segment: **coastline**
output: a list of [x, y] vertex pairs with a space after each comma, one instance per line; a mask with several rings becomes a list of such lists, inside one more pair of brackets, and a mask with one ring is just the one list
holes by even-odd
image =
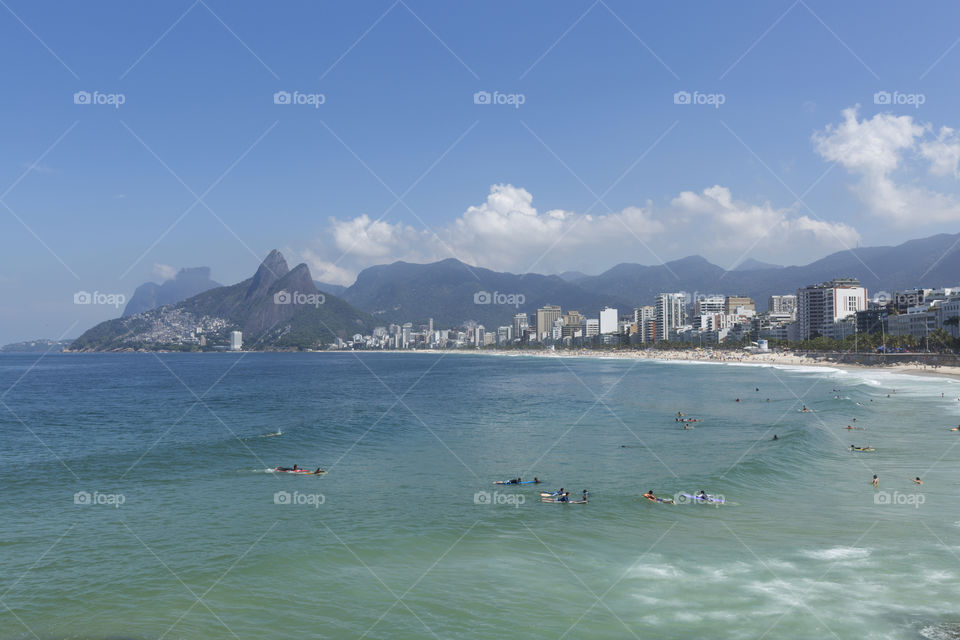
[[[766, 353], [753, 353], [742, 351], [673, 350], [617, 351], [601, 352], [583, 349], [574, 351], [525, 350], [503, 351], [482, 351], [456, 352], [498, 356], [558, 357], [582, 357], [600, 359], [624, 359], [639, 358], [647, 360], [666, 362], [694, 362], [710, 364], [724, 364], [783, 367], [824, 368], [864, 372], [871, 371], [960, 381], [960, 367], [944, 366], [932, 367], [918, 363], [883, 365], [866, 365], [851, 363], [841, 363], [823, 359], [789, 353], [772, 352]], [[437, 353], [437, 350], [412, 350], [417, 353]]]
[[[756, 353], [738, 350], [734, 351], [701, 349], [641, 350], [619, 350], [601, 351], [589, 349], [567, 350], [529, 349], [496, 350], [484, 349], [416, 349], [378, 350], [319, 350], [307, 352], [314, 354], [334, 353], [480, 355], [502, 357], [514, 357], [624, 359], [638, 358], [652, 361], [671, 362], [693, 362], [709, 364], [728, 364], [750, 366], [767, 366], [797, 368], [827, 368], [860, 372], [871, 371], [960, 381], [960, 366], [931, 366], [916, 362], [889, 364], [864, 364], [841, 362], [799, 354], [779, 352]], [[241, 351], [216, 352], [221, 353], [284, 353], [285, 351]], [[155, 351], [151, 353], [202, 353], [198, 352]], [[63, 354], [84, 353], [79, 351], [63, 350]], [[132, 350], [106, 353], [141, 353]]]

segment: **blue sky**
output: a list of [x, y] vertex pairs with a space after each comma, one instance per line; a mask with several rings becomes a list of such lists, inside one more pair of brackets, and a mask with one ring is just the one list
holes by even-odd
[[[602, 271], [622, 261], [652, 264], [698, 253], [727, 268], [747, 257], [781, 263], [804, 263], [848, 246], [886, 244], [957, 229], [958, 83], [960, 23], [955, 3], [772, 1], [739, 3], [537, 2], [225, 2], [50, 2], [5, 0], [0, 7], [0, 73], [3, 77], [0, 170], [0, 342], [75, 334], [116, 313], [112, 307], [72, 304], [78, 290], [131, 294], [136, 286], [180, 267], [208, 265], [223, 284], [247, 278], [270, 248], [281, 248], [291, 263], [307, 261], [317, 278], [346, 284], [365, 266], [401, 259], [425, 261], [451, 256], [482, 266], [519, 272]], [[276, 91], [323, 96], [323, 104], [274, 104]], [[109, 102], [118, 94], [124, 104], [74, 104], [80, 90]], [[475, 104], [478, 90], [521, 104]], [[719, 104], [675, 104], [674, 93], [683, 92]], [[875, 92], [889, 91], [892, 103], [876, 104]]]

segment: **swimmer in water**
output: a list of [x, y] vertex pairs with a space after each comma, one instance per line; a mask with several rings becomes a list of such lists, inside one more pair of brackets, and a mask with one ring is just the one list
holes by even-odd
[[918, 485], [922, 485], [923, 483], [923, 481], [918, 477], [917, 477], [913, 479], [913, 482]]
[[879, 484], [879, 480], [877, 475], [875, 474], [873, 477], [871, 484], [875, 487], [873, 488], [878, 488]]

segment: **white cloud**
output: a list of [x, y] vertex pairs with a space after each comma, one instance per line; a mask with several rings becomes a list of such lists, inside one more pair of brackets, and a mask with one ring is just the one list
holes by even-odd
[[915, 155], [930, 162], [929, 171], [935, 175], [956, 174], [960, 150], [960, 142], [951, 128], [942, 128], [936, 139], [924, 140], [933, 127], [915, 122], [912, 116], [898, 116], [888, 113], [877, 114], [871, 119], [859, 119], [857, 106], [843, 110], [843, 122], [836, 126], [830, 125], [813, 136], [816, 150], [824, 158], [838, 163], [861, 178], [851, 189], [866, 207], [869, 213], [888, 219], [897, 224], [910, 225], [960, 220], [960, 203], [951, 195], [933, 191], [925, 187], [898, 183], [893, 176], [894, 172], [906, 166]]
[[153, 263], [153, 275], [164, 281], [174, 279], [179, 271], [175, 267], [168, 265], [157, 263]]
[[958, 162], [960, 162], [960, 139], [953, 128], [947, 127], [942, 127], [936, 139], [924, 142], [920, 146], [920, 152], [931, 164], [930, 171], [935, 175], [942, 176], [949, 175], [960, 177], [958, 170]]
[[840, 250], [856, 246], [860, 236], [855, 229], [845, 224], [818, 220], [805, 215], [797, 215], [791, 209], [776, 209], [768, 201], [758, 205], [734, 200], [729, 189], [716, 184], [699, 194], [687, 191], [674, 198], [671, 204], [673, 214], [688, 223], [676, 233], [697, 233], [695, 241], [704, 254], [728, 259], [732, 254], [738, 263], [746, 252], [755, 257], [762, 255], [767, 259], [779, 263], [803, 256], [812, 257], [809, 253], [810, 248], [816, 247], [819, 252]]
[[662, 208], [649, 203], [601, 215], [583, 214], [557, 209], [539, 212], [533, 204], [533, 196], [525, 189], [507, 184], [492, 185], [484, 202], [470, 207], [452, 222], [434, 230], [418, 229], [405, 224], [374, 220], [365, 214], [349, 219], [331, 218], [329, 230], [319, 248], [300, 251], [316, 279], [335, 284], [351, 285], [359, 269], [396, 260], [427, 262], [453, 257], [472, 265], [507, 271], [553, 273], [574, 268], [597, 274], [619, 262], [657, 263], [697, 253], [725, 265], [741, 258], [744, 253], [778, 262], [819, 258], [825, 250], [853, 247], [859, 238], [857, 231], [845, 224], [818, 221], [787, 209], [777, 209], [769, 203], [751, 204], [735, 200], [729, 189], [718, 184], [699, 193], [683, 192]]
[[336, 264], [325, 259], [312, 250], [308, 249], [300, 252], [301, 259], [307, 263], [310, 268], [313, 279], [324, 283], [348, 286], [352, 284], [356, 278], [356, 273], [339, 266]]

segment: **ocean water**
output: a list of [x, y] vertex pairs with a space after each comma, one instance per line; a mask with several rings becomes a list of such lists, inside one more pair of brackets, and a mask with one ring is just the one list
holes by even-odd
[[[0, 355], [0, 640], [339, 638], [960, 638], [960, 498], [960, 431], [960, 385], [953, 381], [873, 372], [578, 358], [497, 357], [455, 354], [250, 354]], [[663, 497], [702, 490], [725, 497], [726, 505], [654, 504], [640, 497], [650, 488]], [[588, 505], [543, 504], [537, 491], [561, 487], [592, 495]], [[289, 464], [329, 469], [327, 476], [272, 475], [264, 469]], [[492, 480], [541, 477], [541, 486], [493, 486]], [[673, 420], [679, 410], [702, 421], [685, 430]], [[875, 453], [850, 453], [849, 444], [875, 446]]]

